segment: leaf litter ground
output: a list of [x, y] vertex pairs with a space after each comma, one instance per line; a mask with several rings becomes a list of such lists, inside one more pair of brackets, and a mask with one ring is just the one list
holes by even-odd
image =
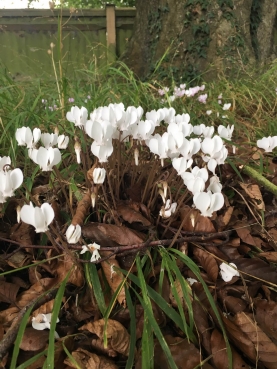
[[[153, 188], [145, 193], [149, 176], [155, 176], [155, 183], [162, 185], [165, 180], [169, 182], [171, 191], [178, 191], [179, 185], [173, 174], [171, 163], [160, 170], [155, 167], [136, 182], [125, 167], [120, 191], [115, 190], [112, 199], [109, 186], [100, 196], [104, 213], [91, 209], [91, 196], [80, 186], [69, 203], [62, 187], [66, 180], [55, 182], [52, 187], [46, 186], [44, 175], [38, 176], [30, 195], [32, 199], [50, 201], [55, 212], [55, 221], [50, 229], [51, 241], [37, 235], [32, 226], [17, 222], [15, 208], [22, 203], [15, 199], [9, 201], [0, 220], [1, 253], [0, 316], [0, 354], [3, 368], [10, 367], [21, 322], [28, 308], [31, 312], [19, 346], [17, 365], [23, 365], [29, 360], [28, 368], [43, 368], [50, 345], [48, 330], [35, 330], [31, 325], [31, 319], [41, 314], [52, 313], [61, 284], [66, 280], [56, 331], [60, 338], [54, 342], [54, 368], [145, 368], [147, 359], [153, 360], [148, 367], [171, 368], [169, 356], [177, 368], [192, 369], [197, 367], [225, 369], [231, 364], [228, 349], [232, 352], [233, 368], [277, 368], [277, 290], [276, 199], [271, 193], [244, 174], [238, 166], [226, 164], [221, 167], [221, 181], [224, 185], [225, 207], [208, 219], [191, 206], [191, 200], [187, 193], [179, 195], [185, 199], [171, 218], [157, 222], [158, 211], [162, 203], [154, 202]], [[101, 259], [91, 264], [86, 257], [80, 260], [75, 252], [81, 250], [80, 244], [72, 245], [59, 242], [66, 230], [65, 219], [70, 210], [73, 214], [72, 224], [82, 224], [82, 236], [87, 243], [95, 242], [101, 245]], [[223, 262], [235, 264], [240, 274], [225, 283], [220, 275], [220, 266]], [[240, 149], [236, 156], [243, 162], [259, 163], [259, 157]], [[269, 169], [272, 174], [268, 177], [274, 182], [275, 165], [272, 161]], [[91, 169], [86, 174], [89, 181]], [[226, 336], [231, 346], [226, 344]], [[150, 347], [146, 348], [147, 338]]]

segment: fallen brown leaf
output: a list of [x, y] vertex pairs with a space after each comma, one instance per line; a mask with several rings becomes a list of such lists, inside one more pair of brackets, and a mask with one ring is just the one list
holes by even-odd
[[[228, 368], [228, 358], [227, 354], [226, 345], [223, 335], [216, 329], [214, 329], [211, 335], [211, 344], [213, 359], [214, 364], [216, 369], [224, 369]], [[233, 369], [243, 369], [247, 368], [247, 365], [240, 355], [239, 355], [237, 351], [232, 348], [231, 347], [232, 351]]]
[[202, 216], [198, 210], [190, 208], [190, 207], [186, 205], [181, 208], [180, 209], [180, 214], [181, 220], [183, 223], [183, 230], [191, 232], [192, 232], [215, 233], [216, 231], [211, 220], [207, 217]]
[[273, 339], [277, 340], [277, 303], [274, 301], [268, 301], [263, 299], [263, 300], [256, 299], [255, 302], [256, 311], [255, 318], [259, 325], [268, 336], [272, 339]]
[[210, 280], [214, 282], [217, 280], [219, 270], [218, 265], [216, 261], [212, 255], [205, 251], [197, 247], [194, 247], [193, 253], [196, 258], [208, 275]]
[[122, 204], [117, 206], [117, 212], [123, 219], [124, 220], [131, 224], [134, 223], [140, 223], [144, 226], [151, 226], [151, 222], [147, 219], [140, 213], [129, 206], [127, 205]]
[[92, 333], [95, 334], [103, 341], [104, 334], [106, 334], [107, 339], [110, 346], [113, 350], [117, 352], [126, 356], [129, 354], [130, 338], [129, 334], [123, 325], [117, 321], [109, 319], [105, 327], [105, 320], [101, 319], [94, 322], [90, 322], [78, 329], [82, 331], [87, 330]]
[[260, 189], [260, 187], [256, 184], [250, 184], [239, 182], [241, 183], [239, 183], [241, 187], [253, 201], [253, 202], [255, 206], [258, 210], [265, 210], [265, 206], [262, 195]]
[[[113, 362], [109, 360], [104, 357], [99, 356], [84, 349], [80, 348], [76, 349], [78, 350], [72, 352], [72, 355], [78, 364], [79, 368], [84, 369], [118, 369], [118, 365], [117, 367]], [[69, 358], [66, 358], [63, 362], [72, 368], [76, 368], [76, 366], [71, 362]]]
[[254, 344], [257, 352], [257, 356], [261, 362], [265, 365], [267, 369], [276, 369], [277, 357], [277, 347], [270, 339], [252, 319], [250, 315], [243, 312], [235, 315], [234, 319], [234, 323], [241, 329], [241, 331], [245, 333], [250, 341]]
[[254, 258], [248, 259], [244, 258], [240, 258], [233, 261], [234, 263], [240, 271], [247, 273], [248, 274], [244, 276], [248, 278], [251, 276], [256, 277], [264, 281], [267, 281], [273, 283], [273, 284], [277, 284], [277, 273], [276, 269], [264, 261], [258, 258]]
[[19, 348], [25, 351], [37, 351], [45, 348], [47, 342], [49, 337], [49, 330], [45, 330], [41, 331], [36, 330], [31, 327], [27, 327], [24, 332], [24, 334]]
[[0, 302], [13, 303], [15, 302], [17, 294], [19, 289], [19, 285], [14, 284], [3, 281], [1, 281], [0, 286]]
[[[115, 293], [117, 289], [124, 279], [124, 274], [120, 271], [120, 267], [118, 262], [114, 255], [113, 256], [108, 259], [108, 260], [101, 262], [101, 266], [107, 281], [113, 293]], [[124, 286], [123, 285], [120, 291], [117, 296], [117, 298], [118, 302], [124, 306], [125, 306], [126, 299]], [[100, 252], [101, 256], [105, 257], [111, 254], [110, 252]]]

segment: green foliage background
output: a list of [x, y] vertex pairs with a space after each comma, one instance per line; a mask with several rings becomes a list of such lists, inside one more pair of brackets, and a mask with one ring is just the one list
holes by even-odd
[[[105, 7], [106, 4], [113, 4], [119, 7], [130, 7], [135, 6], [135, 1], [137, 0], [115, 0], [111, 1], [99, 0], [70, 0], [62, 1], [62, 0], [59, 2], [63, 3], [63, 7], [68, 7], [68, 8], [72, 7], [77, 8], [98, 8]], [[38, 0], [29, 0], [29, 7], [30, 7], [34, 6], [37, 1], [40, 1]], [[59, 7], [61, 6], [57, 3], [55, 7]]]

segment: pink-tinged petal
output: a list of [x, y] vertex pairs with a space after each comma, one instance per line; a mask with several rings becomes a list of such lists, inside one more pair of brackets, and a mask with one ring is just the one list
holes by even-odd
[[11, 171], [11, 178], [13, 190], [18, 189], [16, 188], [20, 187], [23, 181], [23, 175], [22, 171], [18, 168], [17, 168]]
[[222, 193], [220, 192], [221, 193], [216, 193], [211, 196], [211, 211], [213, 212], [219, 210], [223, 207], [224, 203], [224, 197]]
[[54, 211], [51, 205], [47, 203], [43, 203], [41, 206], [41, 209], [44, 216], [45, 222], [47, 226], [53, 221], [54, 217], [55, 216]]

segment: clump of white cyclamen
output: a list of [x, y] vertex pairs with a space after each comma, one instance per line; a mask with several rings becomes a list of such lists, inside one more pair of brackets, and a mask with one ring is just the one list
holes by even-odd
[[48, 149], [42, 146], [38, 149], [30, 149], [29, 152], [29, 156], [35, 163], [39, 165], [43, 172], [44, 171], [52, 171], [54, 165], [57, 165], [61, 160], [61, 154], [58, 148], [54, 148], [50, 147]]
[[29, 204], [31, 205], [25, 205], [21, 208], [20, 215], [21, 220], [25, 223], [34, 226], [35, 228], [36, 233], [43, 233], [49, 230], [48, 225], [53, 221], [54, 217], [54, 211], [51, 205], [47, 203], [42, 204], [41, 207], [34, 207], [32, 203]]

